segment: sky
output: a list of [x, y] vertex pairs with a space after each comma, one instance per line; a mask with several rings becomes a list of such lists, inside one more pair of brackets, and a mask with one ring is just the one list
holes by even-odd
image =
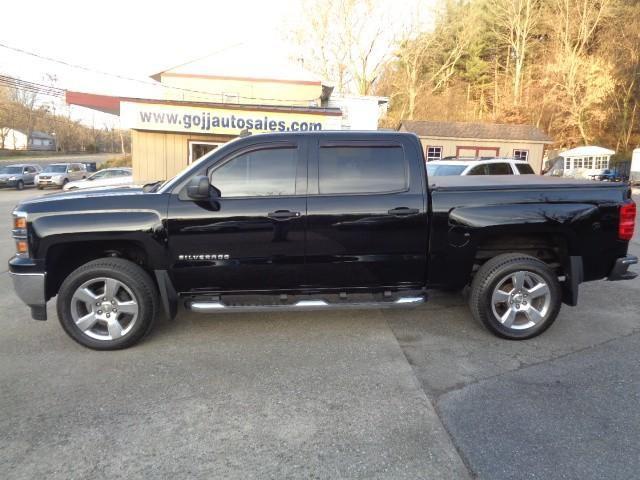
[[[29, 0], [27, 13], [23, 2], [11, 2], [3, 7], [3, 19], [0, 31], [0, 43], [72, 64], [86, 67], [92, 72], [59, 64], [0, 47], [0, 73], [39, 83], [52, 84], [49, 75], [55, 76], [55, 86], [70, 90], [138, 97], [153, 96], [150, 75], [236, 44], [271, 46], [272, 55], [292, 55], [286, 34], [289, 28], [300, 22], [304, 12], [304, 3], [299, 0], [193, 0], [155, 1], [141, 0], [79, 1]], [[377, 0], [382, 4], [391, 39], [413, 24], [427, 25], [432, 17], [434, 0]], [[72, 116], [86, 123], [117, 125], [117, 117], [72, 106]], [[130, 78], [135, 80], [117, 79], [114, 75]], [[94, 71], [107, 72], [109, 76]]]

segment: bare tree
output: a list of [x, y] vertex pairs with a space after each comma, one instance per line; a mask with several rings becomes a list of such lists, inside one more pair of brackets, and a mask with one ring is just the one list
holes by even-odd
[[540, 0], [489, 0], [488, 6], [493, 18], [493, 30], [497, 37], [508, 46], [507, 57], [507, 65], [513, 57], [513, 85], [512, 98], [515, 105], [519, 105], [522, 94], [522, 84], [525, 66], [531, 41], [541, 13], [541, 5]]
[[590, 123], [603, 120], [603, 109], [598, 107], [608, 98], [614, 87], [611, 63], [605, 59], [588, 56], [588, 48], [593, 41], [596, 30], [609, 11], [611, 0], [554, 0], [550, 12], [555, 29], [557, 41], [553, 59], [547, 69], [548, 76], [544, 80], [549, 89], [549, 95], [556, 99], [556, 109], [565, 114], [569, 128], [574, 124], [579, 133], [580, 139], [585, 145], [592, 139], [587, 127]]
[[299, 57], [304, 59], [305, 66], [325, 79], [333, 82], [336, 90], [339, 94], [354, 93], [365, 95], [370, 94], [388, 52], [388, 47], [384, 40], [385, 26], [384, 12], [379, 3], [373, 0], [305, 0], [303, 7], [306, 18], [292, 33], [293, 40], [299, 47]]

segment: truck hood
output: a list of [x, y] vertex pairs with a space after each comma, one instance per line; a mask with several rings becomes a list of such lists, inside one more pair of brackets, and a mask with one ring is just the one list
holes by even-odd
[[157, 198], [157, 193], [144, 193], [141, 186], [126, 186], [109, 187], [58, 192], [41, 196], [23, 201], [16, 206], [16, 210], [32, 213], [61, 212], [78, 213], [91, 210], [115, 210], [144, 208], [150, 204], [155, 204], [151, 197]]

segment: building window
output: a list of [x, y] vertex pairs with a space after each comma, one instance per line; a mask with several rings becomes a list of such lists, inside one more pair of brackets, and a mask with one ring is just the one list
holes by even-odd
[[587, 169], [593, 169], [593, 158], [595, 157], [585, 157], [584, 162], [584, 168]]
[[520, 149], [516, 149], [513, 151], [513, 155], [514, 159], [519, 160], [528, 161], [528, 150]]
[[609, 157], [605, 156], [601, 157], [596, 157], [596, 168], [601, 169], [605, 169], [609, 168]]
[[189, 163], [193, 163], [195, 161], [199, 159], [208, 153], [216, 149], [221, 144], [217, 142], [195, 141], [189, 141], [188, 144], [188, 159]]
[[574, 159], [574, 169], [578, 169], [583, 167], [583, 158], [581, 157], [579, 157]]
[[564, 159], [564, 169], [566, 170], [570, 170], [572, 169], [571, 162], [571, 158], [569, 157]]
[[440, 160], [442, 159], [442, 155], [443, 147], [439, 146], [431, 146], [427, 147], [427, 161]]

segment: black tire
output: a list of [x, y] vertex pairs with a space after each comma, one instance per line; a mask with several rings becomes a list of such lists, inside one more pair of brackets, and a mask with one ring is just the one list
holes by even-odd
[[37, 185], [37, 189], [39, 190], [43, 190], [44, 187], [43, 187], [39, 185]]
[[[137, 265], [127, 260], [118, 258], [103, 258], [86, 263], [72, 272], [64, 281], [59, 289], [57, 301], [57, 311], [59, 320], [66, 333], [77, 342], [86, 347], [98, 350], [113, 350], [127, 348], [137, 343], [151, 330], [154, 324], [159, 304], [157, 287], [147, 272]], [[77, 326], [72, 314], [72, 299], [78, 288], [94, 279], [99, 282], [101, 278], [113, 279], [122, 284], [132, 292], [132, 300], [137, 303], [137, 316], [130, 330], [117, 339], [94, 339]], [[116, 314], [113, 318], [117, 318], [120, 314]]]
[[21, 180], [19, 180], [16, 184], [16, 189], [19, 190], [23, 190], [24, 188], [24, 182]]
[[62, 185], [59, 187], [62, 189], [64, 189], [64, 185], [65, 187], [69, 182], [69, 181], [66, 177], [63, 181]]
[[[515, 253], [496, 256], [480, 267], [473, 280], [469, 299], [469, 304], [473, 317], [478, 320], [490, 331], [500, 337], [513, 340], [522, 340], [531, 338], [541, 334], [553, 324], [560, 310], [562, 298], [561, 289], [556, 274], [547, 264], [536, 258], [528, 255]], [[515, 278], [516, 272], [524, 272], [524, 278], [531, 280], [536, 278], [540, 279], [540, 284], [547, 286], [548, 296], [533, 298], [529, 289], [523, 288], [531, 298], [525, 298], [518, 296], [514, 281], [509, 279]], [[508, 301], [501, 303], [494, 303], [493, 295], [496, 289], [501, 290], [496, 294], [505, 295], [501, 287], [506, 281], [507, 288], [512, 288]], [[527, 313], [518, 311], [514, 314], [512, 327], [506, 327], [497, 316], [503, 313], [508, 317], [507, 310], [528, 309]], [[542, 312], [538, 321], [534, 324], [527, 327], [532, 322], [528, 316], [535, 312], [536, 317]], [[523, 304], [517, 303], [518, 299]]]

